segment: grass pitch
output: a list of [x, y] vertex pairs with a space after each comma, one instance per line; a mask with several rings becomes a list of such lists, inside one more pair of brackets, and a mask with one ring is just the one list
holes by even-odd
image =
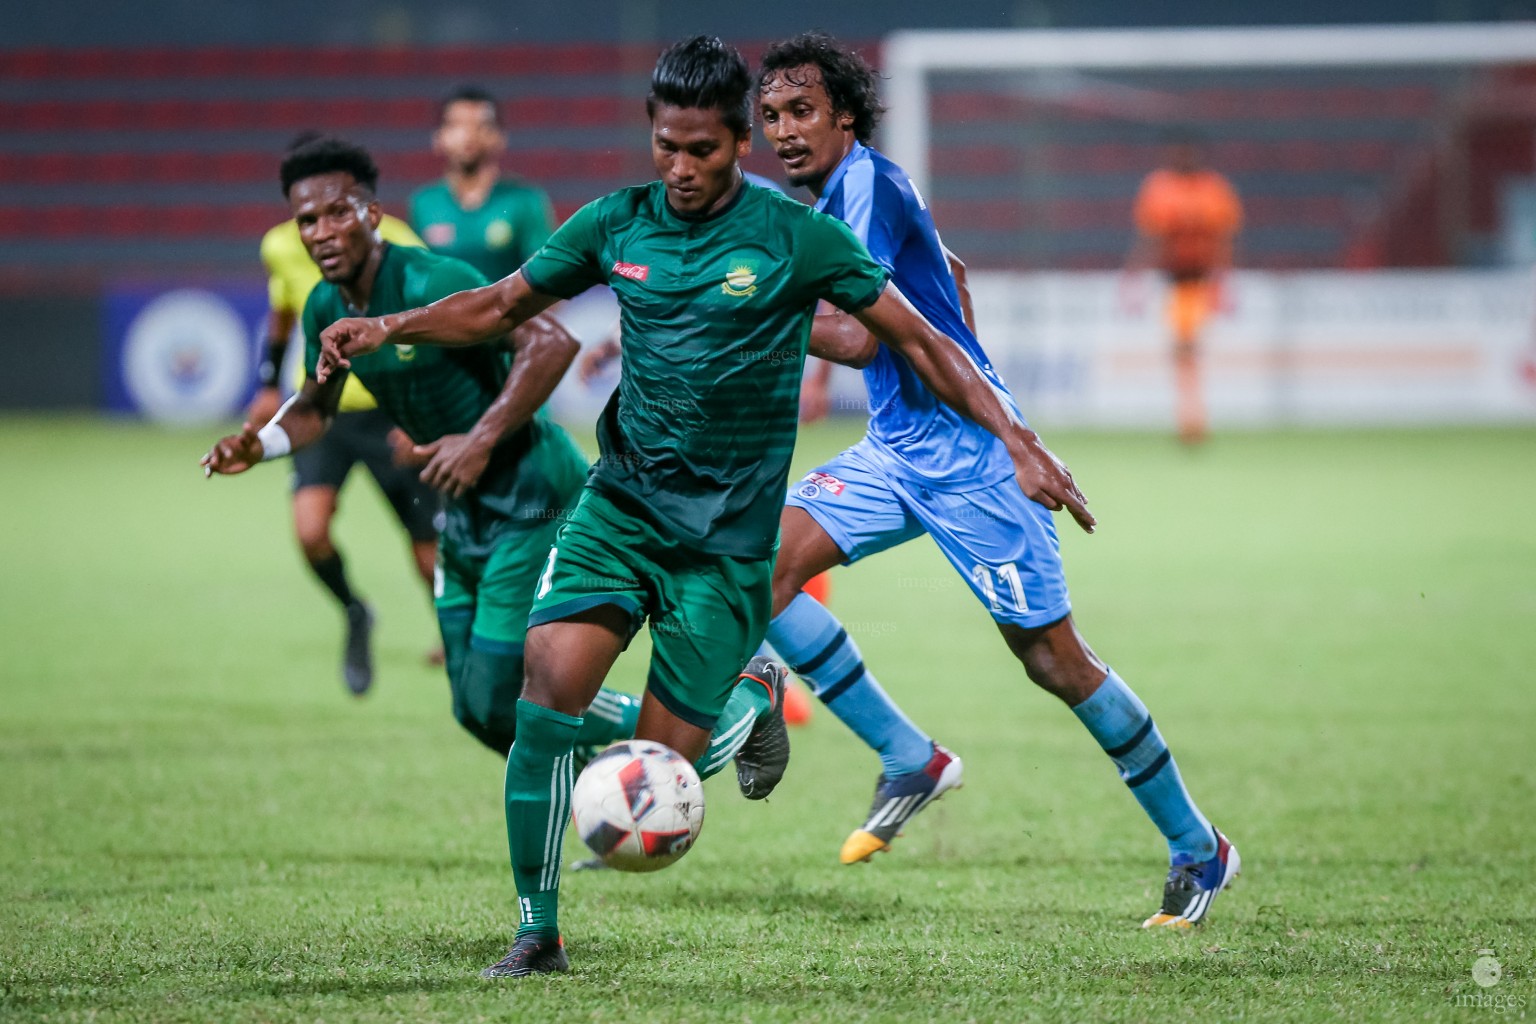
[[[1200, 805], [1241, 847], [1246, 873], [1193, 935], [1141, 933], [1138, 921], [1158, 905], [1164, 846], [1071, 713], [1029, 685], [960, 581], [924, 540], [837, 574], [833, 602], [880, 676], [917, 721], [966, 757], [967, 787], [923, 813], [892, 853], [855, 869], [837, 864], [838, 844], [865, 812], [877, 762], [824, 711], [795, 735], [791, 774], [766, 806], [740, 800], [728, 773], [710, 784], [705, 834], [684, 862], [654, 876], [566, 874], [563, 919], [574, 975], [486, 984], [475, 973], [501, 954], [516, 922], [500, 810], [500, 765], [451, 722], [445, 680], [420, 660], [435, 631], [426, 600], [371, 482], [352, 481], [337, 531], [357, 583], [379, 609], [379, 684], [365, 701], [347, 697], [338, 675], [341, 618], [303, 571], [288, 530], [284, 469], [265, 465], [244, 479], [203, 482], [195, 462], [214, 435], [72, 419], [2, 419], [0, 436], [0, 1018], [9, 1021], [568, 1021], [1473, 1020], [1535, 1014], [1536, 704], [1536, 430], [1231, 434], [1192, 454], [1159, 437], [1075, 434], [1055, 436], [1103, 524], [1091, 538], [1060, 522], [1077, 615], [1085, 634], [1150, 705]], [[853, 440], [857, 427], [834, 424], [803, 436], [801, 466]], [[1470, 969], [1483, 948], [1502, 961], [1502, 980], [1480, 988]], [[644, 680], [643, 642], [615, 678], [633, 690]]]

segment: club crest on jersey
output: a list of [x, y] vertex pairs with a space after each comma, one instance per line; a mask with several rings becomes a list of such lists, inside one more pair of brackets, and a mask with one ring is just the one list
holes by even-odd
[[620, 261], [613, 263], [612, 272], [622, 277], [639, 282], [644, 282], [648, 278], [649, 270], [648, 265], [638, 265]]
[[416, 353], [414, 345], [399, 345], [394, 347], [398, 361], [412, 361]]
[[725, 294], [737, 297], [751, 296], [756, 290], [756, 286], [758, 263], [754, 260], [736, 258], [731, 261], [721, 290]]

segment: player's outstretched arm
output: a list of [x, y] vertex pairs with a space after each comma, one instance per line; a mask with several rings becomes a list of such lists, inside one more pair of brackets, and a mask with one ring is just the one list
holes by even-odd
[[337, 321], [322, 331], [317, 376], [323, 383], [337, 367], [350, 367], [350, 358], [375, 351], [384, 344], [413, 345], [467, 346], [508, 334], [559, 300], [555, 297], [536, 292], [528, 284], [520, 271], [489, 285], [456, 293], [423, 307], [379, 317], [349, 318]]
[[870, 364], [878, 353], [878, 340], [857, 319], [823, 301], [813, 319], [808, 349], [810, 354], [826, 361], [862, 369]]
[[199, 462], [207, 478], [215, 474], [232, 475], [244, 472], [259, 462], [275, 459], [311, 444], [325, 432], [334, 417], [346, 374], [341, 372], [324, 385], [309, 377], [300, 390], [284, 404], [266, 425], [258, 428], [249, 420], [244, 423], [240, 432], [220, 439]]
[[500, 393], [467, 434], [449, 435], [415, 449], [415, 454], [428, 460], [420, 479], [452, 497], [459, 497], [477, 484], [497, 443], [529, 422], [551, 395], [581, 348], [579, 341], [553, 316], [542, 314], [525, 323], [511, 334], [510, 344], [517, 355]]
[[1067, 469], [999, 397], [993, 387], [957, 343], [931, 326], [893, 284], [887, 286], [875, 303], [856, 314], [858, 319], [910, 362], [919, 377], [945, 403], [998, 437], [1007, 447], [1015, 465], [1017, 481], [1026, 496], [1054, 511], [1066, 508], [1084, 530], [1091, 533], [1097, 522], [1086, 508], [1086, 500]]

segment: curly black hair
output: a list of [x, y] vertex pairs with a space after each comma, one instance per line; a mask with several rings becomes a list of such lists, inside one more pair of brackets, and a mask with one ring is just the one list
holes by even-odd
[[301, 180], [318, 175], [336, 172], [348, 173], [371, 194], [377, 189], [378, 169], [370, 154], [360, 146], [335, 137], [319, 137], [297, 146], [289, 151], [282, 162], [280, 170], [281, 186], [285, 199], [294, 184]]
[[784, 76], [793, 85], [808, 84], [785, 75], [793, 69], [810, 66], [818, 69], [833, 110], [853, 117], [852, 131], [861, 143], [869, 143], [886, 108], [879, 104], [876, 73], [858, 52], [841, 44], [829, 34], [819, 31], [809, 31], [771, 45], [764, 54], [756, 79], [758, 91], [771, 78]]
[[696, 109], [713, 109], [720, 113], [725, 124], [738, 138], [751, 135], [754, 100], [751, 75], [746, 61], [739, 52], [716, 37], [700, 35], [671, 45], [661, 54], [653, 71], [646, 107], [648, 116], [653, 118], [657, 104]]

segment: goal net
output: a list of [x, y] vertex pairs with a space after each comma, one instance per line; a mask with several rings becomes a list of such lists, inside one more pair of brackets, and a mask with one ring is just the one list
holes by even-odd
[[1175, 137], [1196, 139], [1209, 166], [1233, 180], [1245, 207], [1231, 310], [1210, 326], [1209, 391], [1216, 422], [1381, 422], [1536, 416], [1536, 385], [1526, 380], [1530, 280], [1523, 270], [1536, 256], [1536, 25], [1509, 25], [1099, 31], [901, 32], [883, 45], [887, 113], [879, 145], [919, 183], [947, 244], [973, 268], [984, 340], [1012, 386], [1047, 421], [1156, 424], [1167, 420], [1169, 382], [1155, 294], [1139, 313], [1122, 308], [1118, 276], [1134, 237], [1131, 215], [1137, 187]]

